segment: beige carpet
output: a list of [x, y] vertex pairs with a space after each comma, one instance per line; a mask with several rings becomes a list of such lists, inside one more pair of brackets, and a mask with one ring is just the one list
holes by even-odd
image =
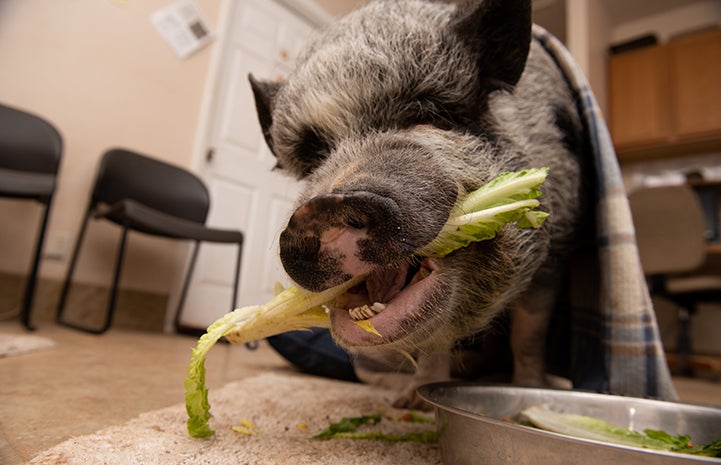
[[[375, 440], [353, 440], [343, 439], [319, 440], [311, 438], [330, 424], [343, 418], [379, 413], [383, 414], [383, 422], [369, 429], [398, 433], [432, 429], [434, 425], [399, 421], [404, 411], [389, 407], [393, 393], [378, 387], [300, 375], [270, 373], [231, 383], [220, 389], [209, 391], [212, 416], [209, 424], [217, 433], [208, 439], [194, 439], [187, 434], [184, 403], [144, 414], [124, 425], [108, 428], [91, 435], [70, 439], [33, 458], [28, 464], [87, 464], [94, 463], [110, 465], [153, 464], [205, 464], [209, 465], [244, 464], [337, 464], [350, 465], [415, 464], [420, 465], [441, 463], [439, 446], [410, 442], [390, 442]], [[259, 432], [247, 435], [234, 431], [232, 427], [240, 424], [245, 419], [251, 420]]]
[[14, 356], [23, 354], [39, 350], [47, 349], [53, 347], [56, 343], [52, 340], [44, 337], [22, 334], [14, 334], [2, 333], [0, 336], [0, 358]]

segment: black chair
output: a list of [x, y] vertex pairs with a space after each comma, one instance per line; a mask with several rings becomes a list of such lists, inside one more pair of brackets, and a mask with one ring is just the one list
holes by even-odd
[[[210, 203], [208, 190], [200, 179], [188, 171], [138, 153], [123, 149], [111, 149], [102, 156], [90, 201], [78, 236], [59, 301], [57, 319], [60, 324], [92, 333], [101, 334], [110, 329], [115, 309], [118, 287], [128, 231], [132, 230], [161, 237], [194, 241], [192, 256], [182, 290], [175, 318], [176, 329], [197, 256], [199, 243], [204, 241], [218, 243], [237, 244], [238, 249], [231, 306], [231, 311], [236, 304], [243, 240], [242, 231], [211, 228], [205, 225]], [[112, 287], [103, 325], [99, 328], [89, 328], [67, 321], [63, 318], [65, 305], [72, 278], [88, 223], [91, 218], [108, 220], [121, 226], [122, 230]]]
[[21, 319], [24, 326], [30, 330], [34, 329], [31, 323], [31, 314], [45, 236], [56, 184], [56, 178], [61, 159], [63, 147], [62, 137], [56, 128], [44, 119], [21, 110], [0, 104], [0, 196], [18, 199], [26, 199], [38, 201], [45, 207], [37, 236], [34, 253], [21, 307]]

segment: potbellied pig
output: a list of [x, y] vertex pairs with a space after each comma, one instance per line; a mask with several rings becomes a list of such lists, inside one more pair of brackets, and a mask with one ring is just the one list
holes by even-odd
[[[461, 6], [417, 0], [382, 0], [373, 2], [336, 22], [308, 46], [285, 82], [251, 80], [263, 133], [280, 169], [306, 182], [296, 208], [280, 238], [280, 256], [286, 272], [299, 286], [318, 292], [362, 274], [369, 277], [334, 304], [331, 313], [333, 339], [354, 353], [394, 351], [425, 355], [432, 365], [459, 340], [486, 330], [499, 315], [509, 312], [512, 320], [511, 339], [515, 382], [531, 385], [545, 384], [544, 349], [548, 327], [567, 266], [567, 258], [584, 224], [584, 131], [573, 95], [551, 57], [532, 39], [531, 0], [484, 0]], [[419, 257], [415, 252], [430, 242], [444, 225], [457, 199], [501, 173], [534, 167], [550, 167], [540, 200], [549, 217], [540, 229], [521, 229], [508, 225], [493, 239], [472, 244], [441, 259]], [[449, 376], [419, 360], [422, 382]], [[353, 320], [368, 319], [380, 335], [363, 330]]]

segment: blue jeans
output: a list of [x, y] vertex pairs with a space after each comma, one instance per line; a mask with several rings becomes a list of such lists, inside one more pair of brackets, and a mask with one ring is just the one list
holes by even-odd
[[330, 334], [330, 330], [323, 328], [315, 328], [310, 331], [293, 331], [266, 338], [272, 348], [298, 369], [304, 373], [347, 381], [359, 382], [354, 371], [349, 354], [335, 343]]

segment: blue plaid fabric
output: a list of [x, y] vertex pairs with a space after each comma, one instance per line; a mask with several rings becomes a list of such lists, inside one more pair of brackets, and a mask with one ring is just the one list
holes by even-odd
[[572, 290], [574, 355], [572, 372], [575, 387], [623, 395], [673, 400], [677, 399], [664, 354], [653, 307], [639, 258], [632, 218], [615, 151], [602, 114], [585, 76], [562, 43], [541, 27], [534, 25], [533, 37], [555, 60], [576, 95], [589, 134], [596, 175], [596, 236], [595, 249], [574, 275], [582, 278], [571, 285], [582, 290]]

